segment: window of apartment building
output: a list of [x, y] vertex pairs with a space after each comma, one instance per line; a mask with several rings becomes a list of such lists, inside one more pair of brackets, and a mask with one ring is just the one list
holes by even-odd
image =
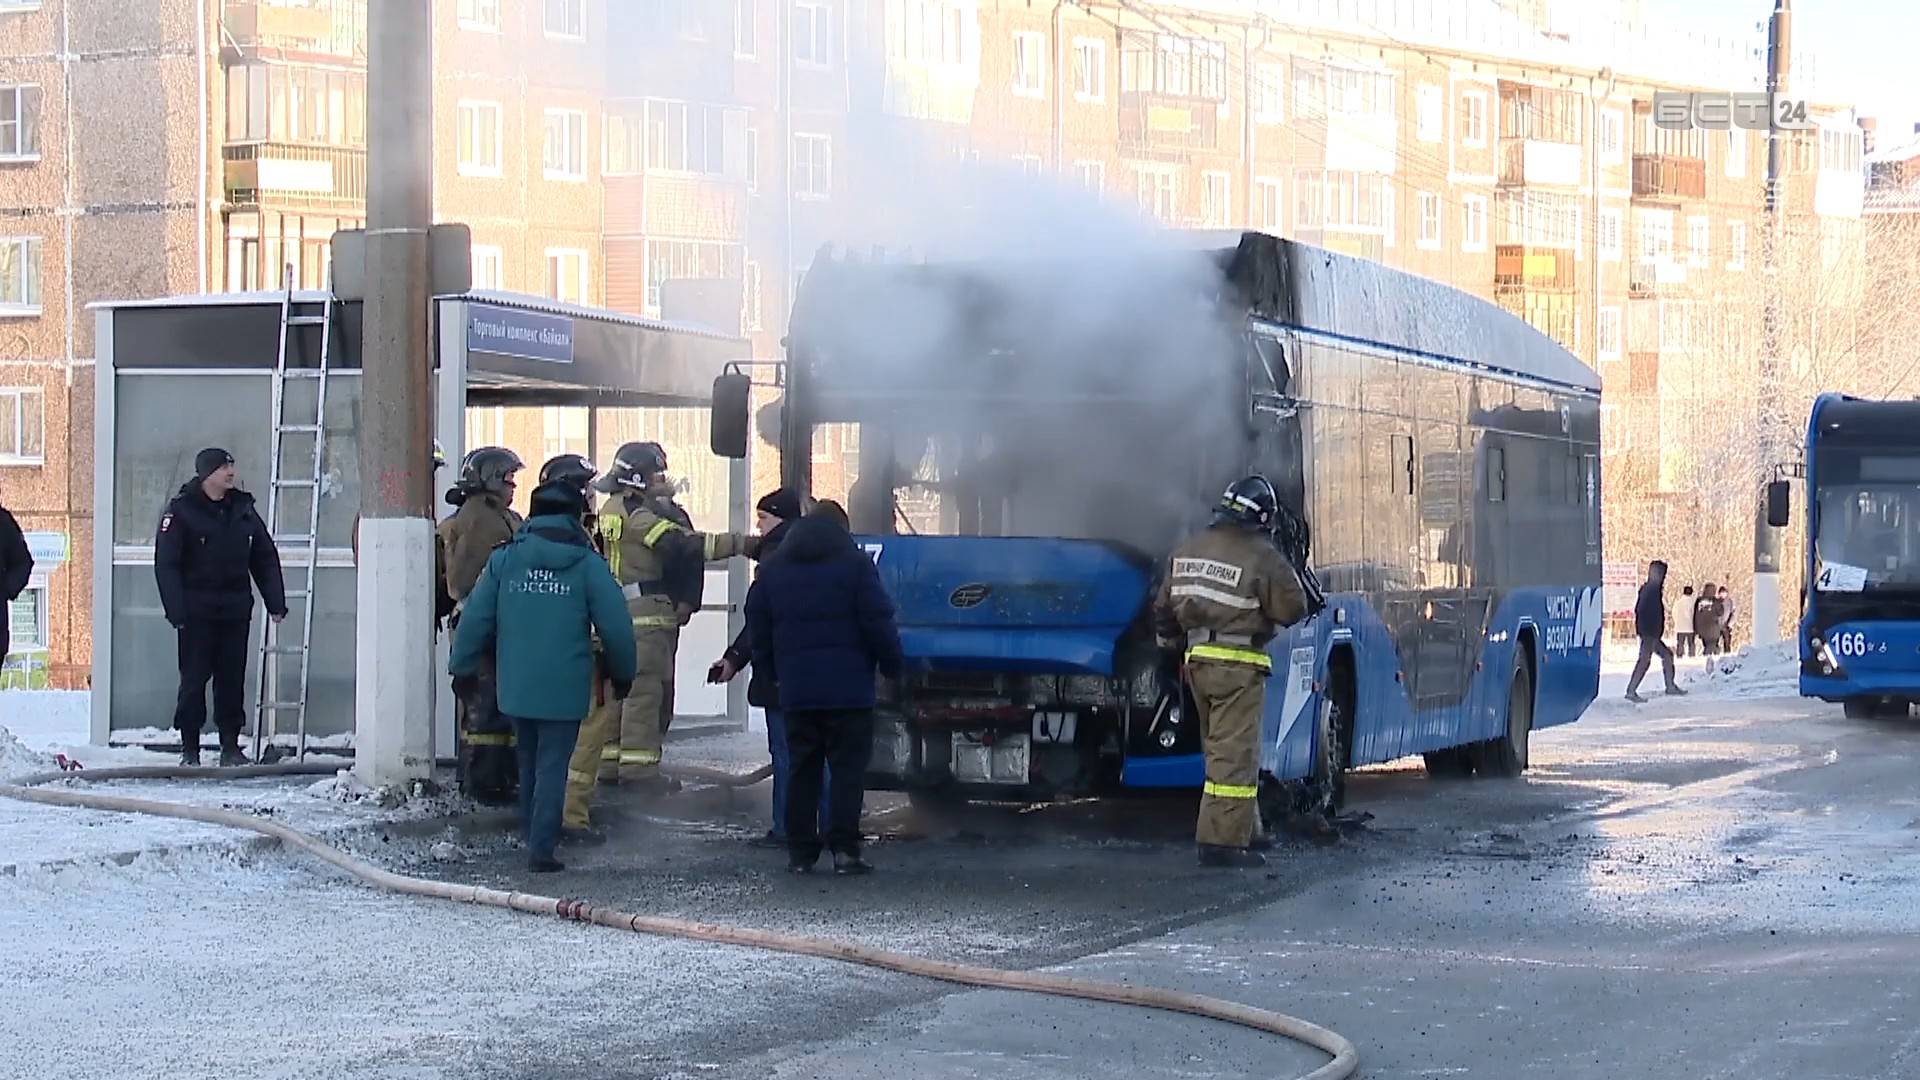
[[500, 0], [456, 0], [456, 15], [458, 23], [463, 29], [494, 31], [500, 31]]
[[1257, 229], [1278, 235], [1284, 228], [1282, 213], [1282, 184], [1278, 179], [1267, 177], [1257, 177], [1254, 183], [1254, 224]]
[[1688, 261], [1690, 266], [1703, 267], [1708, 264], [1710, 257], [1711, 235], [1711, 220], [1704, 216], [1693, 216], [1688, 219], [1689, 256]]
[[792, 182], [794, 197], [820, 200], [829, 198], [831, 193], [831, 143], [828, 135], [796, 133], [794, 137]]
[[1285, 109], [1286, 74], [1283, 64], [1272, 62], [1258, 64], [1256, 71], [1254, 120], [1261, 125], [1278, 125], [1284, 121]]
[[1420, 141], [1434, 143], [1442, 141], [1444, 134], [1444, 101], [1441, 87], [1424, 83], [1418, 86], [1416, 96], [1417, 126], [1417, 136]]
[[544, 0], [544, 32], [549, 37], [580, 39], [585, 36], [585, 0]]
[[1488, 94], [1484, 91], [1469, 91], [1461, 94], [1459, 137], [1463, 145], [1470, 147], [1483, 147], [1487, 145], [1487, 114]]
[[547, 109], [544, 114], [543, 170], [547, 179], [576, 180], [585, 179], [584, 142], [585, 113], [577, 110]]
[[757, 194], [759, 189], [759, 132], [757, 128], [748, 125], [745, 134], [745, 158], [743, 166], [747, 188], [750, 194]]
[[471, 250], [472, 284], [474, 289], [499, 291], [503, 288], [503, 253], [501, 247], [485, 245], [472, 245]]
[[1585, 96], [1564, 90], [1524, 85], [1515, 87], [1501, 96], [1501, 121], [1500, 134], [1504, 137], [1577, 145], [1583, 141]]
[[465, 175], [497, 176], [501, 174], [501, 138], [502, 108], [498, 102], [460, 101], [457, 105], [457, 151], [458, 171]]
[[[29, 586], [9, 606], [9, 652], [16, 655], [44, 650], [49, 647], [48, 604], [48, 590], [44, 587]], [[0, 2], [0, 11], [6, 10], [6, 5]]]
[[1075, 90], [1075, 99], [1082, 102], [1099, 102], [1104, 100], [1106, 83], [1105, 52], [1105, 41], [1093, 38], [1076, 38], [1073, 45]]
[[1727, 269], [1737, 271], [1745, 269], [1748, 235], [1747, 224], [1743, 222], [1730, 222], [1729, 227], [1729, 243]]
[[1395, 114], [1395, 81], [1390, 73], [1343, 67], [1327, 67], [1326, 74], [1327, 108], [1332, 113], [1354, 118], [1391, 117]]
[[1104, 191], [1105, 162], [1093, 160], [1079, 160], [1074, 163], [1075, 174], [1082, 188], [1089, 192], [1098, 195]]
[[1484, 252], [1487, 247], [1487, 197], [1479, 195], [1464, 195], [1461, 200], [1462, 212], [1462, 250], [1470, 252]]
[[1858, 173], [1862, 167], [1862, 135], [1856, 131], [1822, 130], [1820, 134], [1821, 152], [1821, 169], [1828, 171], [1849, 172]]
[[1326, 114], [1326, 85], [1323, 66], [1318, 63], [1295, 59], [1293, 63], [1293, 113], [1298, 119], [1309, 120], [1325, 119]]
[[746, 260], [743, 267], [742, 310], [742, 330], [755, 331], [763, 328], [763, 317], [762, 272], [760, 264], [753, 260]]
[[1502, 191], [1496, 198], [1496, 208], [1499, 213], [1499, 243], [1578, 250], [1578, 240], [1581, 234], [1581, 203], [1579, 197], [1569, 194], [1530, 190]]
[[798, 64], [826, 68], [832, 61], [831, 11], [826, 3], [815, 0], [795, 0], [792, 18], [793, 59]]
[[1019, 32], [1013, 35], [1013, 52], [1012, 91], [1016, 96], [1033, 97], [1044, 97], [1046, 38], [1040, 33]]
[[1231, 206], [1231, 178], [1229, 173], [1217, 171], [1203, 172], [1202, 205], [1203, 224], [1209, 227], [1224, 227], [1230, 224], [1233, 216]]
[[0, 461], [9, 464], [40, 464], [44, 454], [44, 394], [38, 388], [0, 388]]
[[645, 104], [648, 166], [655, 170], [688, 173], [740, 180], [747, 179], [747, 110], [740, 108], [649, 99]]
[[1618, 360], [1621, 354], [1622, 309], [1618, 306], [1604, 306], [1600, 308], [1596, 344], [1599, 357], [1603, 360]]
[[1748, 147], [1744, 129], [1732, 127], [1726, 131], [1727, 138], [1725, 174], [1728, 178], [1743, 179], [1746, 174]]
[[1416, 244], [1419, 248], [1431, 250], [1440, 248], [1443, 242], [1442, 227], [1442, 198], [1439, 193], [1423, 191], [1418, 193], [1419, 227]]
[[966, 59], [967, 32], [974, 15], [973, 5], [956, 0], [898, 0], [900, 13], [899, 20], [889, 19], [889, 54], [893, 59], [924, 64], [961, 65]]
[[36, 86], [17, 85], [0, 88], [0, 159], [29, 159], [39, 156], [39, 126], [41, 107], [41, 89]]
[[1690, 301], [1663, 299], [1658, 301], [1660, 325], [1659, 346], [1662, 352], [1690, 350], [1692, 332], [1690, 324], [1691, 306]]
[[1295, 209], [1294, 218], [1296, 230], [1315, 231], [1323, 228], [1325, 207], [1323, 175], [1319, 170], [1300, 170], [1295, 173]]
[[1151, 93], [1216, 101], [1226, 101], [1226, 52], [1223, 44], [1202, 39], [1128, 32], [1123, 36], [1121, 44], [1122, 93]]
[[226, 69], [227, 139], [233, 142], [302, 142], [349, 146], [366, 145], [365, 73], [257, 63], [234, 65]]
[[758, 0], [736, 0], [734, 22], [734, 49], [737, 58], [750, 60], [757, 58]]
[[1628, 414], [1617, 404], [1602, 404], [1601, 409], [1601, 423], [1602, 453], [1610, 455], [1624, 453], [1631, 449], [1631, 427]]
[[1178, 176], [1175, 170], [1135, 166], [1136, 201], [1140, 209], [1163, 223], [1173, 223], [1177, 214], [1178, 200]]
[[40, 262], [41, 240], [36, 237], [0, 238], [0, 316], [39, 315], [41, 310]]
[[1624, 215], [1622, 210], [1618, 208], [1600, 209], [1597, 226], [1598, 232], [1597, 240], [1600, 257], [1603, 261], [1617, 261], [1622, 257], [1623, 243], [1622, 231]]
[[603, 132], [602, 173], [607, 176], [619, 176], [639, 174], [645, 170], [647, 145], [646, 138], [648, 128], [644, 112], [609, 111], [603, 118]]
[[1635, 118], [1636, 133], [1633, 154], [1704, 160], [1706, 154], [1706, 131], [1702, 129], [1680, 129], [1659, 127], [1653, 123], [1651, 111], [1636, 111]]
[[590, 457], [592, 452], [589, 442], [590, 423], [589, 408], [546, 406], [542, 410], [542, 431], [543, 457], [550, 458], [563, 454], [579, 454]]
[[1642, 261], [1665, 262], [1671, 259], [1673, 251], [1673, 219], [1670, 211], [1657, 211], [1643, 210], [1637, 215], [1638, 231], [1637, 258]]
[[545, 252], [547, 263], [547, 290], [550, 297], [563, 302], [583, 305], [589, 302], [588, 253], [580, 249], [548, 248]]
[[729, 281], [738, 280], [743, 283], [743, 306], [746, 299], [746, 279], [743, 245], [710, 241], [650, 239], [645, 242], [646, 281], [644, 301], [650, 314], [661, 314], [665, 287], [669, 282], [692, 280]]
[[1023, 177], [1034, 177], [1042, 175], [1044, 171], [1044, 164], [1042, 158], [1037, 155], [1025, 154], [1013, 155], [1011, 160]]
[[1617, 163], [1624, 162], [1626, 155], [1625, 130], [1625, 117], [1623, 111], [1616, 109], [1604, 109], [1599, 111], [1597, 131], [1600, 155], [1607, 161]]

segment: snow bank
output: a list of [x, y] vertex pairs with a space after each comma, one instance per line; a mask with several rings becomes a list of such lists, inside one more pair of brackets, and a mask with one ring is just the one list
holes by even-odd
[[57, 767], [53, 755], [28, 747], [6, 727], [0, 727], [0, 782], [12, 782], [32, 774], [50, 771]]
[[1748, 699], [1798, 695], [1799, 660], [1796, 642], [1783, 641], [1759, 648], [1748, 646], [1731, 655], [1709, 658], [1706, 668], [1700, 671], [1697, 661], [1681, 660], [1682, 666], [1693, 669], [1682, 677], [1683, 685], [1691, 692], [1713, 698]]
[[86, 745], [90, 735], [91, 693], [84, 691], [48, 691], [0, 690], [0, 721], [21, 743], [36, 750], [63, 752], [67, 749]]

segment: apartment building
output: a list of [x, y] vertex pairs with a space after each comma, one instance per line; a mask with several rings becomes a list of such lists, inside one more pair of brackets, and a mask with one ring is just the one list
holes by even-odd
[[[1637, 544], [1661, 542], [1646, 520], [1683, 517], [1702, 483], [1688, 417], [1730, 391], [1699, 362], [1706, 354], [1755, 348], [1726, 299], [1758, 287], [1766, 190], [1766, 141], [1747, 133], [1673, 132], [1650, 123], [1654, 90], [1743, 86], [1756, 73], [1658, 38], [1585, 44], [1553, 29], [1548, 5], [1441, 1], [1357, 18], [1309, 0], [1266, 3], [1262, 19], [1225, 0], [1049, 4], [1019, 0], [435, 0], [435, 213], [473, 227], [475, 285], [741, 329], [759, 359], [775, 359], [793, 291], [821, 244], [917, 249], [948, 203], [971, 203], [1077, 190], [1084, 204], [1177, 228], [1258, 228], [1386, 262], [1481, 294], [1526, 318], [1596, 366], [1607, 382], [1609, 529]], [[108, 19], [67, 0], [0, 1], [0, 266], [0, 327], [15, 346], [0, 355], [0, 498], [35, 529], [66, 534], [81, 565], [89, 542], [91, 299], [165, 293], [325, 282], [331, 233], [364, 221], [366, 171], [365, 0], [207, 0], [203, 25], [174, 4], [149, 17]], [[529, 458], [570, 450], [605, 459], [625, 439], [658, 438], [690, 480], [695, 518], [718, 522], [724, 469], [708, 455], [700, 410], [556, 410], [475, 410], [469, 440], [513, 445]], [[1826, 254], [1845, 254], [1860, 218], [1860, 132], [1840, 113], [1789, 143], [1782, 204], [1795, 230], [1827, 234]], [[28, 620], [58, 682], [83, 680], [87, 661], [85, 575], [56, 570]], [[815, 436], [816, 485], [840, 495], [855, 477], [858, 430], [828, 427]], [[772, 454], [755, 459], [755, 488], [774, 482]]]

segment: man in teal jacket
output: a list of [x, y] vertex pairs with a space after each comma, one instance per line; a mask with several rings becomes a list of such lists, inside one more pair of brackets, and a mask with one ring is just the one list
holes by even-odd
[[624, 595], [605, 562], [597, 555], [581, 522], [586, 508], [582, 494], [561, 481], [543, 485], [532, 492], [530, 517], [513, 538], [495, 550], [465, 604], [454, 637], [450, 669], [457, 685], [478, 675], [489, 652], [496, 658], [498, 709], [515, 727], [520, 778], [519, 800], [531, 871], [548, 873], [564, 868], [554, 857], [560, 831], [567, 766], [581, 724], [589, 712], [594, 684], [593, 632], [605, 645], [604, 662], [616, 696], [625, 697], [635, 676], [635, 647]]

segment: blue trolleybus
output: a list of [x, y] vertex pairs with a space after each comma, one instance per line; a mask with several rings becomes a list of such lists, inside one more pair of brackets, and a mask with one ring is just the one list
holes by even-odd
[[[1531, 731], [1576, 720], [1597, 694], [1602, 617], [1598, 379], [1589, 368], [1519, 318], [1459, 291], [1362, 260], [1259, 234], [1233, 234], [1187, 250], [1000, 264], [892, 265], [821, 256], [803, 279], [790, 326], [780, 405], [761, 410], [758, 428], [780, 445], [785, 483], [846, 500], [856, 531], [895, 599], [910, 675], [884, 690], [869, 785], [929, 799], [1041, 799], [1145, 788], [1199, 788], [1204, 775], [1192, 704], [1154, 646], [1147, 610], [1156, 574], [1177, 538], [1205, 523], [1220, 491], [1238, 475], [1262, 472], [1308, 521], [1329, 608], [1274, 640], [1263, 730], [1263, 810], [1337, 802], [1346, 769], [1421, 754], [1433, 772], [1514, 776], [1526, 768]], [[714, 450], [743, 456], [750, 434], [748, 375], [734, 371], [715, 384]]]
[[[1847, 716], [1905, 715], [1920, 695], [1920, 401], [1866, 401], [1828, 393], [1818, 398], [1811, 409], [1805, 453], [1807, 499], [1805, 589], [1799, 637], [1801, 694], [1843, 704]], [[1785, 482], [1776, 481], [1769, 492], [1769, 525], [1786, 526], [1790, 516]]]

